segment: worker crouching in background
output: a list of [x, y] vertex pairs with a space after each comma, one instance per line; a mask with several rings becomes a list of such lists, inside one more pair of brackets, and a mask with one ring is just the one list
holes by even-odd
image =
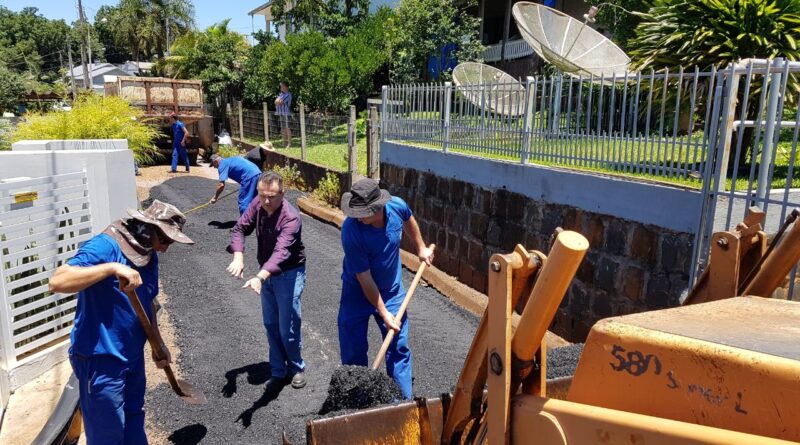
[[408, 321], [405, 315], [401, 321], [395, 319], [405, 296], [400, 259], [400, 243], [404, 231], [410, 237], [416, 247], [420, 260], [430, 265], [433, 259], [433, 251], [426, 246], [411, 210], [402, 199], [390, 195], [388, 191], [380, 189], [376, 180], [362, 179], [353, 184], [351, 191], [343, 195], [341, 207], [347, 217], [342, 226], [341, 237], [344, 252], [341, 301], [338, 316], [339, 339], [342, 364], [368, 366], [368, 348], [367, 335], [369, 318], [374, 317], [384, 338], [389, 328], [398, 332], [387, 351], [386, 358], [386, 370], [401, 390], [405, 399], [412, 398], [412, 356], [408, 341]]
[[218, 200], [225, 187], [225, 182], [229, 178], [240, 184], [238, 199], [238, 207], [240, 216], [245, 212], [250, 204], [258, 193], [257, 186], [261, 171], [256, 165], [243, 157], [239, 156], [224, 158], [214, 153], [210, 159], [210, 165], [218, 169], [219, 179], [214, 195], [209, 202], [212, 204]]
[[[146, 335], [134, 309], [120, 285], [124, 285], [126, 290], [135, 290], [155, 329], [157, 325], [153, 303], [158, 291], [158, 252], [165, 252], [173, 242], [192, 244], [192, 240], [181, 231], [186, 217], [174, 206], [157, 200], [143, 212], [128, 210], [131, 217], [115, 221], [100, 234], [87, 241], [68, 262], [58, 268], [49, 282], [51, 292], [66, 293], [78, 292], [75, 320], [71, 333], [70, 362], [79, 383], [80, 405], [88, 445], [146, 445], [147, 441], [144, 425], [145, 367], [143, 354]], [[160, 369], [172, 361], [165, 346], [168, 358], [155, 363]]]

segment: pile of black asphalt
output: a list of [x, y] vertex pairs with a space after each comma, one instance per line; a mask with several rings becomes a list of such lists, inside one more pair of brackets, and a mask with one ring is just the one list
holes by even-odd
[[[336, 320], [341, 290], [341, 264], [343, 256], [339, 229], [303, 215], [303, 236], [307, 258], [307, 281], [302, 297], [302, 336], [308, 386], [299, 390], [288, 386], [278, 393], [265, 393], [265, 383], [270, 376], [267, 342], [262, 320], [259, 295], [241, 288], [243, 280], [232, 277], [224, 270], [232, 258], [225, 250], [230, 240], [229, 230], [238, 217], [235, 195], [189, 214], [185, 230], [196, 242], [194, 246], [174, 245], [160, 257], [160, 278], [169, 300], [165, 306], [175, 328], [177, 346], [181, 352], [178, 365], [183, 378], [204, 392], [210, 403], [202, 406], [184, 404], [171, 391], [165, 380], [147, 395], [146, 408], [157, 426], [175, 444], [280, 444], [283, 430], [294, 444], [305, 443], [306, 421], [317, 418], [327, 396], [331, 378], [340, 361]], [[433, 397], [452, 391], [478, 323], [476, 317], [460, 308], [432, 288], [419, 286], [408, 309], [414, 365], [414, 391], [416, 396]], [[187, 210], [205, 202], [212, 196], [217, 181], [195, 177], [177, 177], [152, 189], [150, 197], [177, 205], [178, 209]], [[255, 255], [255, 236], [247, 237], [245, 274], [250, 277], [259, 270]], [[380, 346], [380, 333], [373, 323], [370, 328], [370, 361]], [[292, 204], [300, 194], [290, 190], [286, 196]], [[408, 286], [414, 275], [406, 270], [404, 277]]]
[[584, 345], [582, 342], [569, 345], [549, 350], [547, 354], [547, 379], [551, 379], [563, 377], [573, 376], [577, 367], [579, 359], [583, 350]]
[[[340, 296], [342, 252], [339, 229], [304, 215], [302, 236], [307, 256], [307, 279], [302, 298], [302, 338], [308, 385], [300, 390], [288, 386], [276, 393], [265, 392], [265, 384], [270, 375], [267, 340], [262, 320], [260, 298], [253, 291], [240, 288], [245, 281], [230, 276], [225, 270], [232, 257], [225, 251], [230, 241], [230, 231], [238, 217], [236, 194], [189, 214], [185, 231], [197, 244], [190, 246], [176, 244], [160, 256], [160, 278], [169, 300], [165, 306], [175, 329], [176, 345], [181, 352], [177, 365], [185, 379], [203, 391], [210, 403], [202, 406], [185, 404], [172, 393], [165, 379], [147, 395], [146, 408], [157, 427], [175, 444], [280, 444], [283, 431], [294, 444], [305, 443], [306, 422], [320, 417], [321, 412], [332, 416], [344, 404], [363, 399], [362, 392], [334, 395], [339, 404], [324, 406], [333, 375], [345, 376], [340, 388], [376, 385], [378, 395], [364, 402], [370, 406], [397, 399], [386, 379], [379, 382], [372, 377], [363, 378], [366, 368], [349, 372], [341, 367], [336, 322]], [[433, 397], [452, 392], [479, 320], [430, 287], [419, 286], [408, 309], [411, 347], [413, 352], [415, 396]], [[212, 196], [217, 181], [195, 177], [177, 177], [152, 189], [150, 199], [160, 199], [186, 211], [205, 202]], [[548, 354], [548, 377], [570, 375], [574, 370], [582, 345], [553, 349]], [[254, 275], [258, 269], [255, 254], [255, 238], [253, 234], [246, 240], [245, 277]], [[380, 346], [381, 338], [376, 325], [370, 327], [370, 362]], [[289, 190], [285, 196], [293, 205], [300, 193]], [[407, 287], [414, 274], [405, 270], [404, 277]]]
[[323, 415], [338, 411], [369, 408], [392, 403], [402, 398], [402, 394], [396, 383], [382, 369], [374, 370], [369, 367], [347, 365], [338, 367], [332, 373], [328, 395], [323, 403], [319, 413]]

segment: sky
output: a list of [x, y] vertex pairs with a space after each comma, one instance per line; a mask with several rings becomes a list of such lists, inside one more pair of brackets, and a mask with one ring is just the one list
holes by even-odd
[[[266, 0], [236, 0], [223, 2], [219, 0], [194, 0], [195, 12], [195, 20], [198, 28], [204, 29], [211, 25], [227, 18], [232, 19], [228, 28], [243, 34], [251, 34], [252, 30], [265, 30], [265, 23], [262, 16], [254, 16], [252, 22], [248, 12], [266, 2]], [[33, 6], [39, 8], [39, 13], [50, 19], [63, 19], [68, 23], [78, 19], [76, 0], [0, 0], [0, 4], [13, 11], [18, 11], [28, 6]], [[105, 4], [113, 5], [117, 4], [118, 0], [81, 0], [88, 20], [93, 21], [95, 14], [99, 7]]]

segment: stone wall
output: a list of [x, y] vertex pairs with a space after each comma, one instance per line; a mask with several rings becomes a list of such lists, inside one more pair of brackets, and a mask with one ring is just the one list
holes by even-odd
[[545, 196], [534, 198], [502, 188], [491, 188], [413, 168], [381, 162], [381, 181], [392, 194], [403, 198], [409, 203], [420, 225], [425, 242], [437, 244], [436, 266], [481, 292], [486, 293], [488, 259], [495, 253], [510, 252], [517, 243], [547, 253], [551, 235], [557, 227], [580, 232], [589, 240], [591, 247], [562, 303], [551, 329], [556, 333], [572, 341], [583, 341], [594, 322], [606, 317], [677, 305], [681, 292], [687, 287], [692, 248], [693, 235], [563, 204], [548, 202]]

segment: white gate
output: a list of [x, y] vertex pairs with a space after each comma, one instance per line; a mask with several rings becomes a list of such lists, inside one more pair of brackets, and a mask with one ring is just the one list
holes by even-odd
[[80, 244], [91, 236], [91, 223], [86, 171], [35, 178], [21, 178], [0, 181], [0, 395], [7, 399], [9, 389], [12, 390], [57, 361], [63, 359], [63, 353], [73, 321], [76, 302], [75, 295], [52, 293], [48, 290], [49, 279], [56, 268], [72, 257]]

